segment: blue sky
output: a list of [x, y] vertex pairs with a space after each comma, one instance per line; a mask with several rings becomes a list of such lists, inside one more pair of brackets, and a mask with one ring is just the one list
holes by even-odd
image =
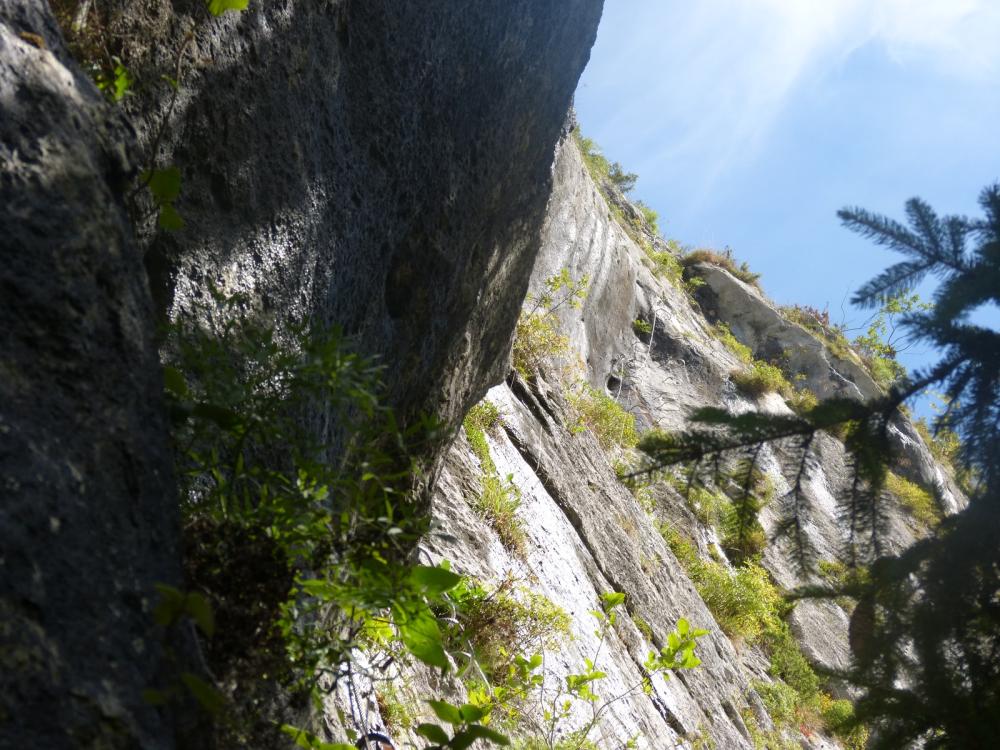
[[[1000, 0], [608, 0], [590, 63], [576, 92], [576, 107], [582, 130], [600, 144], [607, 156], [641, 176], [635, 194], [660, 212], [663, 235], [697, 246], [730, 247], [760, 273], [765, 291], [779, 303], [802, 303], [829, 309], [833, 320], [859, 324], [865, 317], [845, 301], [862, 283], [898, 258], [841, 228], [834, 212], [850, 204], [902, 218], [903, 202], [916, 194], [942, 213], [980, 214], [975, 200], [983, 186], [1000, 179]], [[911, 367], [931, 360], [934, 353], [913, 351], [902, 360]]]

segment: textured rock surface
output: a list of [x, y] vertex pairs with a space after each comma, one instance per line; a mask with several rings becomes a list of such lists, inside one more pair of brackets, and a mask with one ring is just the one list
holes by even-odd
[[[204, 297], [207, 281], [228, 292], [250, 291], [264, 312], [287, 318], [314, 318], [341, 326], [361, 347], [385, 356], [394, 407], [405, 418], [420, 410], [435, 411], [448, 421], [456, 420], [502, 375], [509, 339], [530, 273], [549, 190], [553, 152], [578, 78], [588, 58], [601, 11], [601, 0], [486, 2], [371, 0], [252, 2], [247, 11], [197, 25], [181, 95], [166, 130], [159, 161], [180, 167], [184, 185], [177, 206], [188, 224], [184, 232], [148, 237], [157, 296], [168, 310]], [[182, 13], [168, 14], [157, 0], [128, 3], [127, 19], [161, 43], [136, 50], [149, 78], [172, 68], [172, 57], [192, 19]], [[147, 143], [158, 126], [161, 101], [137, 98], [131, 107]]]
[[[491, 456], [501, 476], [511, 474], [523, 497], [519, 513], [529, 537], [526, 559], [513, 557], [469, 504], [479, 491], [479, 465], [463, 438], [449, 452], [433, 504], [434, 526], [424, 546], [431, 560], [448, 559], [461, 571], [495, 582], [511, 571], [573, 616], [573, 638], [545, 662], [550, 681], [577, 670], [594, 647], [590, 617], [600, 592], [614, 589], [629, 593], [629, 611], [649, 623], [656, 634], [668, 633], [680, 615], [713, 632], [701, 642], [702, 667], [656, 684], [652, 696], [639, 693], [614, 705], [594, 738], [600, 747], [615, 747], [638, 735], [639, 747], [668, 748], [712, 740], [720, 749], [754, 746], [741, 713], [748, 709], [765, 731], [773, 726], [752, 683], [770, 680], [767, 657], [757, 646], [735, 646], [721, 632], [690, 580], [633, 496], [617, 481], [607, 456], [592, 435], [567, 429], [576, 420], [561, 394], [568, 373], [616, 396], [644, 427], [682, 428], [691, 407], [714, 405], [788, 413], [788, 406], [774, 393], [752, 402], [738, 393], [728, 376], [743, 365], [712, 333], [706, 314], [729, 321], [735, 334], [760, 355], [790, 351], [818, 393], [871, 396], [876, 387], [861, 366], [837, 359], [806, 331], [786, 322], [763, 295], [714, 266], [700, 269], [713, 293], [700, 310], [681, 289], [653, 275], [643, 251], [624, 232], [590, 178], [576, 148], [569, 143], [559, 151], [541, 251], [531, 280], [531, 292], [540, 293], [546, 278], [566, 268], [574, 279], [590, 277], [589, 293], [581, 309], [561, 308], [559, 315], [574, 350], [530, 385], [514, 378], [487, 394], [503, 415], [503, 433], [489, 437]], [[848, 542], [836, 499], [850, 486], [843, 445], [825, 434], [818, 439], [805, 488], [807, 512], [804, 531], [822, 559], [837, 560]], [[788, 621], [806, 656], [817, 664], [840, 669], [849, 665], [848, 616], [835, 602], [800, 603]], [[613, 694], [630, 680], [648, 648], [643, 635], [626, 619], [606, 646], [599, 667], [610, 675], [601, 693]], [[673, 489], [661, 483], [652, 488], [657, 517], [694, 539], [703, 555], [721, 552], [715, 531], [702, 525]], [[778, 585], [785, 588], [818, 581], [799, 572], [787, 541], [770, 543], [762, 561]], [[787, 445], [765, 448], [759, 460], [780, 495], [789, 489], [796, 465]], [[893, 502], [888, 502], [889, 530], [883, 540], [887, 550], [900, 550], [917, 538], [909, 517]], [[416, 701], [434, 687], [461, 695], [461, 685], [440, 685], [419, 674], [411, 677], [410, 696]], [[778, 501], [765, 509], [760, 520], [771, 535], [783, 509]], [[832, 740], [812, 732], [794, 739], [804, 747], [834, 747]], [[656, 323], [651, 337], [636, 335], [631, 324], [637, 318]], [[925, 481], [944, 474], [927, 454]], [[909, 451], [925, 455], [928, 449], [916, 440]], [[913, 431], [901, 424], [899, 435]]]
[[[135, 136], [69, 60], [44, 3], [3, 0], [0, 4], [0, 70], [3, 224], [0, 312], [4, 339], [0, 422], [5, 493], [2, 530], [3, 599], [2, 732], [26, 747], [171, 745], [171, 731], [139, 695], [155, 681], [157, 644], [149, 637], [151, 583], [177, 579], [176, 520], [152, 329], [153, 310], [141, 262], [144, 255], [160, 315], [208, 298], [209, 284], [226, 292], [249, 291], [261, 312], [285, 320], [311, 319], [340, 326], [363, 347], [385, 356], [393, 404], [404, 418], [428, 409], [454, 423], [502, 374], [511, 332], [530, 274], [550, 186], [553, 149], [597, 29], [601, 0], [490, 2], [254, 1], [246, 12], [209, 20], [202, 3], [99, 1], [95, 4], [139, 83], [125, 105], [132, 126], [147, 151], [159, 132], [170, 94], [160, 76], [173, 73], [185, 35], [194, 30], [182, 58], [181, 91], [156, 155], [126, 159], [121, 147]], [[187, 227], [171, 235], [143, 225], [134, 243], [120, 200], [137, 168], [177, 165], [184, 176], [178, 209]]]
[[176, 583], [179, 576], [177, 517], [153, 328], [153, 312], [139, 254], [120, 197], [129, 171], [127, 126], [69, 59], [44, 3], [4, 0], [0, 1], [0, 329], [0, 474], [3, 490], [0, 518], [0, 741], [2, 747], [165, 747], [172, 744], [172, 727], [140, 698], [141, 689], [156, 683], [162, 645], [151, 624], [152, 582]]

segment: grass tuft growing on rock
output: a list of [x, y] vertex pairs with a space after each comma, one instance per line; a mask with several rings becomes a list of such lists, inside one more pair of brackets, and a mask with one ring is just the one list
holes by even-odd
[[579, 392], [569, 394], [568, 399], [578, 417], [580, 428], [591, 430], [603, 448], [608, 451], [618, 448], [633, 448], [638, 442], [638, 435], [634, 416], [626, 411], [615, 399], [587, 385], [583, 385]]
[[787, 397], [794, 391], [781, 369], [777, 366], [760, 360], [754, 360], [745, 371], [734, 374], [732, 378], [738, 389], [750, 397], [757, 398], [771, 392]]
[[505, 480], [500, 477], [490, 454], [487, 433], [496, 436], [502, 421], [498, 408], [491, 402], [484, 400], [469, 410], [463, 424], [472, 451], [479, 461], [482, 471], [479, 494], [470, 504], [497, 533], [503, 545], [512, 552], [522, 557], [525, 551], [526, 539], [523, 523], [517, 513], [521, 503], [520, 491], [509, 476]]
[[514, 484], [512, 474], [504, 479], [495, 474], [484, 474], [481, 480], [481, 491], [478, 497], [473, 501], [472, 506], [497, 533], [501, 541], [506, 548], [519, 556], [524, 556], [526, 544], [526, 536], [523, 523], [517, 513], [521, 503], [520, 489]]
[[688, 268], [699, 263], [705, 263], [721, 267], [738, 279], [760, 290], [759, 280], [760, 274], [751, 271], [747, 263], [743, 262], [737, 266], [731, 252], [727, 250], [722, 253], [709, 249], [702, 248], [691, 251], [681, 258], [680, 262], [684, 268]]
[[889, 471], [886, 481], [886, 488], [902, 505], [921, 526], [931, 528], [937, 525], [942, 519], [943, 515], [933, 495], [916, 484], [905, 479]]
[[716, 337], [722, 344], [742, 362], [749, 365], [753, 362], [753, 352], [749, 347], [739, 341], [724, 322], [720, 321], [715, 324], [713, 331]]

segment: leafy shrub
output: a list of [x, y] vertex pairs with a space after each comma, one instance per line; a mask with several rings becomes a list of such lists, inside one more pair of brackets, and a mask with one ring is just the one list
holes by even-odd
[[571, 620], [567, 613], [544, 596], [517, 585], [513, 576], [507, 576], [495, 587], [489, 587], [475, 579], [466, 577], [449, 595], [453, 602], [458, 623], [449, 633], [452, 643], [469, 645], [478, 663], [487, 675], [502, 675], [517, 655], [544, 649], [558, 649], [563, 640], [569, 636]]
[[583, 136], [578, 127], [574, 132], [574, 136], [585, 164], [593, 180], [599, 187], [603, 185], [604, 180], [608, 179], [612, 170], [612, 166], [594, 140]]
[[416, 707], [401, 696], [392, 681], [386, 681], [375, 685], [375, 697], [380, 715], [385, 724], [385, 729], [391, 734], [401, 733], [414, 727], [418, 722], [419, 713]]
[[751, 349], [739, 341], [732, 333], [728, 326], [723, 321], [718, 321], [714, 327], [714, 333], [721, 343], [742, 362], [749, 365], [753, 360], [753, 354]]
[[633, 448], [638, 442], [638, 434], [635, 423], [635, 417], [629, 413], [613, 398], [587, 385], [583, 385], [579, 392], [568, 396], [568, 400], [578, 416], [580, 422], [583, 427], [592, 431], [604, 450], [611, 450], [616, 447]]
[[649, 336], [652, 332], [653, 327], [651, 323], [638, 318], [633, 321], [632, 327], [635, 333], [641, 336]]
[[[275, 746], [277, 727], [260, 707], [272, 704], [277, 690], [318, 692], [318, 672], [351, 662], [362, 634], [376, 627], [398, 656], [410, 656], [445, 670], [449, 664], [431, 608], [460, 578], [444, 569], [412, 564], [406, 555], [426, 527], [408, 493], [428, 443], [443, 438], [433, 420], [423, 419], [401, 432], [392, 412], [383, 405], [378, 365], [348, 349], [337, 332], [294, 327], [281, 336], [251, 313], [245, 299], [213, 293], [215, 305], [181, 315], [167, 332], [165, 347], [170, 363], [164, 370], [180, 494], [185, 547], [185, 578], [211, 601], [218, 627], [205, 649], [208, 666], [232, 695], [230, 720], [217, 722], [219, 746], [241, 744], [231, 734], [254, 737], [261, 746]], [[328, 447], [306, 426], [317, 401], [329, 407], [346, 446], [341, 463], [327, 461]], [[198, 694], [216, 704], [223, 701], [209, 685], [199, 685]]]
[[759, 282], [760, 274], [753, 273], [749, 268], [747, 263], [743, 262], [737, 266], [732, 255], [732, 251], [727, 248], [724, 253], [702, 248], [689, 252], [680, 259], [682, 266], [688, 268], [699, 263], [706, 263], [723, 268], [738, 279], [759, 289]]
[[930, 528], [936, 526], [942, 519], [942, 513], [933, 495], [914, 483], [904, 479], [893, 472], [889, 472], [886, 479], [886, 488], [914, 518], [922, 526]]
[[771, 682], [758, 681], [751, 684], [759, 695], [773, 721], [780, 726], [794, 726], [797, 721], [797, 711], [800, 701], [798, 693], [789, 685], [781, 681]]
[[516, 325], [512, 356], [514, 369], [525, 379], [529, 379], [545, 359], [561, 356], [569, 352], [569, 338], [558, 331], [558, 319], [551, 315], [538, 313], [522, 313]]
[[840, 359], [858, 361], [858, 356], [852, 349], [840, 326], [831, 325], [828, 311], [820, 311], [812, 306], [792, 305], [778, 308], [785, 319], [800, 326], [824, 343], [829, 350]]
[[659, 235], [660, 231], [658, 225], [659, 214], [653, 209], [642, 201], [636, 201], [634, 205], [638, 208], [645, 222], [655, 235]]
[[630, 172], [626, 172], [619, 162], [612, 162], [608, 170], [608, 178], [622, 193], [627, 195], [633, 190], [638, 179], [638, 175]]
[[780, 626], [779, 611], [783, 602], [781, 595], [771, 582], [768, 573], [759, 564], [747, 563], [731, 571], [723, 564], [710, 560], [699, 559], [694, 546], [669, 526], [662, 526], [660, 531], [694, 583], [700, 594], [722, 628], [731, 637], [755, 643], [768, 632], [777, 630]]
[[666, 280], [676, 287], [681, 284], [683, 275], [683, 268], [674, 253], [667, 251], [657, 251], [651, 248], [644, 248], [647, 256], [653, 264], [652, 270], [657, 275]]
[[789, 406], [797, 413], [801, 415], [806, 414], [819, 405], [819, 400], [813, 392], [807, 388], [793, 388], [786, 399]]
[[781, 369], [775, 365], [759, 360], [754, 360], [748, 369], [742, 372], [735, 373], [732, 378], [737, 387], [745, 394], [754, 398], [773, 392], [784, 396], [790, 394], [792, 389]]
[[545, 280], [543, 292], [537, 297], [529, 295], [527, 300], [532, 306], [529, 310], [523, 311], [516, 325], [512, 356], [514, 369], [525, 379], [530, 378], [546, 359], [564, 355], [569, 351], [569, 338], [559, 332], [560, 323], [556, 312], [564, 305], [578, 309], [586, 296], [589, 280], [587, 275], [575, 282], [570, 276], [568, 269], [564, 268], [560, 272]]

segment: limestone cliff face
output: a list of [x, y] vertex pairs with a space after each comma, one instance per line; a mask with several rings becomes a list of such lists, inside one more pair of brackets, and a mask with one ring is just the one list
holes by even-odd
[[[371, 0], [257, 2], [213, 21], [202, 2], [104, 0], [89, 3], [138, 81], [122, 108], [110, 105], [68, 54], [49, 5], [41, 0], [1, 0], [0, 10], [0, 325], [4, 354], [0, 374], [0, 461], [5, 497], [0, 515], [0, 745], [24, 747], [171, 747], [174, 743], [171, 713], [143, 703], [141, 691], [155, 684], [163, 643], [152, 622], [155, 582], [177, 583], [180, 568], [177, 512], [154, 331], [156, 318], [209, 298], [210, 287], [248, 293], [258, 310], [277, 319], [335, 324], [386, 362], [392, 404], [404, 420], [420, 411], [436, 412], [453, 425], [503, 372], [510, 337], [531, 272], [549, 191], [553, 151], [600, 18], [601, 0], [486, 2]], [[187, 226], [173, 235], [156, 230], [154, 220], [131, 227], [124, 205], [142, 167], [179, 167], [183, 182], [176, 206]], [[163, 77], [181, 69], [176, 105]]]
[[[502, 429], [486, 436], [499, 476], [511, 475], [523, 498], [518, 513], [528, 536], [523, 558], [505, 549], [495, 531], [470, 506], [480, 491], [482, 468], [463, 435], [451, 449], [434, 495], [434, 526], [422, 548], [429, 560], [450, 560], [458, 570], [493, 583], [510, 574], [572, 615], [572, 638], [546, 657], [546, 683], [550, 688], [579, 667], [597, 646], [589, 611], [597, 608], [601, 592], [627, 592], [629, 614], [602, 647], [599, 668], [609, 674], [599, 692], [614, 696], [636, 682], [647, 654], [682, 616], [711, 631], [698, 648], [703, 665], [667, 681], [656, 679], [650, 696], [637, 692], [611, 705], [591, 739], [600, 747], [618, 747], [636, 737], [639, 747], [753, 748], [753, 739], [744, 719], [747, 710], [762, 731], [773, 727], [753, 683], [770, 681], [767, 657], [759, 647], [730, 642], [655, 526], [665, 522], [695, 541], [702, 556], [721, 555], [717, 533], [699, 521], [674, 489], [660, 482], [650, 489], [656, 505], [651, 515], [617, 479], [608, 456], [593, 435], [576, 429], [577, 416], [566, 402], [566, 364], [579, 377], [616, 398], [644, 428], [681, 429], [691, 408], [709, 405], [787, 413], [790, 408], [775, 393], [753, 401], [739, 394], [729, 376], [744, 365], [715, 337], [710, 322], [721, 318], [759, 357], [786, 351], [816, 394], [866, 398], [878, 390], [860, 363], [837, 358], [809, 333], [786, 320], [762, 294], [718, 267], [703, 265], [696, 270], [705, 281], [698, 306], [681, 288], [654, 275], [644, 251], [625, 233], [590, 176], [571, 139], [558, 152], [541, 250], [531, 280], [531, 292], [541, 294], [545, 279], [566, 268], [573, 279], [590, 278], [589, 292], [581, 309], [561, 310], [562, 329], [572, 342], [572, 353], [548, 365], [530, 383], [513, 374], [486, 395], [502, 414]], [[821, 559], [836, 561], [848, 542], [844, 525], [839, 521], [836, 497], [850, 486], [843, 445], [823, 434], [811, 462], [806, 483], [805, 532]], [[848, 615], [837, 603], [823, 600], [798, 603], [788, 620], [804, 654], [815, 664], [836, 668], [849, 666]], [[894, 436], [903, 457], [896, 470], [935, 490], [944, 509], [953, 511], [965, 500], [907, 423], [901, 421]], [[788, 543], [770, 543], [762, 563], [782, 589], [819, 581], [797, 570]], [[887, 553], [910, 545], [920, 533], [913, 519], [893, 500], [888, 501]], [[759, 459], [780, 496], [790, 488], [796, 466], [779, 448], [768, 447]], [[443, 684], [420, 673], [400, 679], [411, 699], [434, 689], [463, 694], [461, 683]], [[811, 748], [838, 746], [833, 738], [813, 733], [788, 738]], [[780, 502], [764, 509], [761, 520], [770, 537], [778, 521]], [[637, 318], [654, 323], [652, 335], [636, 335], [632, 323]], [[639, 620], [650, 625], [655, 641], [634, 625]]]
[[[653, 517], [622, 484], [593, 434], [577, 431], [563, 368], [612, 395], [645, 427], [681, 428], [691, 406], [724, 404], [736, 409], [788, 409], [777, 395], [751, 401], [737, 394], [729, 375], [741, 364], [712, 334], [709, 320], [722, 319], [758, 355], [787, 350], [816, 393], [870, 396], [874, 385], [857, 363], [838, 359], [804, 331], [784, 321], [767, 300], [720, 269], [705, 266], [700, 306], [646, 268], [643, 251], [623, 231], [569, 140], [552, 156], [600, 17], [600, 0], [478, 2], [375, 0], [252, 2], [248, 11], [205, 23], [202, 4], [145, 0], [96, 0], [139, 75], [158, 82], [191, 32], [181, 92], [164, 125], [170, 90], [142, 86], [120, 112], [103, 99], [67, 54], [47, 4], [37, 0], [0, 0], [0, 337], [0, 468], [6, 497], [0, 515], [0, 739], [2, 747], [175, 747], [176, 716], [142, 702], [142, 690], [156, 683], [165, 645], [152, 623], [153, 583], [179, 579], [179, 531], [154, 332], [155, 319], [208, 299], [211, 287], [247, 293], [259, 311], [281, 322], [309, 320], [336, 325], [386, 364], [392, 404], [404, 420], [422, 411], [434, 411], [453, 427], [485, 392], [502, 414], [502, 428], [487, 436], [492, 462], [520, 488], [525, 555], [512, 555], [472, 507], [484, 469], [463, 435], [439, 455], [432, 502], [433, 524], [419, 555], [492, 582], [510, 573], [570, 613], [574, 637], [546, 658], [546, 678], [552, 686], [598, 649], [589, 614], [604, 591], [627, 592], [629, 613], [601, 648], [606, 694], [624, 693], [639, 680], [650, 637], [662, 638], [681, 616], [711, 631], [698, 648], [704, 665], [611, 704], [593, 740], [600, 745], [753, 747], [744, 708], [766, 729], [771, 723], [752, 683], [770, 680], [763, 652], [728, 640], [653, 523], [673, 523], [707, 555], [719, 542], [668, 485], [652, 487]], [[560, 313], [573, 353], [528, 382], [507, 373], [510, 340], [524, 296], [563, 268], [591, 283], [583, 308]], [[131, 227], [123, 199], [157, 142], [156, 164], [180, 167], [185, 231], [168, 235], [147, 224]], [[847, 481], [843, 448], [834, 438], [823, 438], [809, 479], [807, 534], [824, 557], [836, 558], [844, 539], [834, 500]], [[800, 604], [790, 620], [806, 654], [819, 663], [842, 667], [848, 660], [847, 616], [836, 604]], [[961, 506], [961, 494], [905, 421], [897, 425], [902, 475], [936, 489], [947, 510]], [[463, 684], [419, 671], [398, 675], [399, 689], [413, 698], [462, 696]], [[775, 543], [763, 561], [784, 588], [802, 583], [786, 549]], [[911, 518], [895, 508], [887, 547], [900, 550], [916, 538]], [[780, 492], [790, 481], [781, 451], [769, 450], [762, 462]], [[330, 695], [329, 735], [340, 740], [337, 695]], [[651, 336], [636, 337], [636, 317], [653, 324]], [[798, 738], [812, 748], [832, 743], [817, 735]], [[777, 511], [770, 507], [761, 520], [771, 531]]]

